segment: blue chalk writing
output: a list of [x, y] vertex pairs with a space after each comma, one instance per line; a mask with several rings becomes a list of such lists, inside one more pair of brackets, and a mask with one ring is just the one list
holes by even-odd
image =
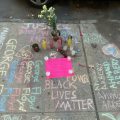
[[13, 93], [13, 90], [14, 92], [13, 88], [8, 88], [7, 91], [8, 89], [7, 94], [10, 95]]
[[17, 66], [19, 61], [15, 60], [11, 63], [10, 67], [10, 71], [8, 79], [9, 77], [8, 82], [8, 83], [12, 83], [14, 81], [15, 73]]
[[8, 97], [9, 96], [2, 96], [4, 95], [0, 96], [0, 112], [5, 112], [6, 110], [6, 104]]

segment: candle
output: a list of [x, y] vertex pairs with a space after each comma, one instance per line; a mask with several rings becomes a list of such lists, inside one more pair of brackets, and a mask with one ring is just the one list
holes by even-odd
[[37, 43], [36, 43], [32, 45], [32, 47], [35, 52], [39, 52], [40, 49]]
[[73, 36], [69, 35], [67, 41], [67, 46], [70, 48], [72, 44], [72, 37]]
[[47, 48], [47, 43], [46, 39], [43, 39], [41, 45], [41, 46], [45, 51]]

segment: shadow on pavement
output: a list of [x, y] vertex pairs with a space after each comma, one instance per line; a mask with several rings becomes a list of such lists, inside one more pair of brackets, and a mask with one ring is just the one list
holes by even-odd
[[97, 30], [102, 36], [108, 40], [108, 42], [113, 43], [118, 47], [120, 48], [120, 33], [119, 35], [120, 31], [120, 21], [119, 23], [115, 21], [101, 21], [103, 22], [99, 21], [95, 24], [97, 29]]

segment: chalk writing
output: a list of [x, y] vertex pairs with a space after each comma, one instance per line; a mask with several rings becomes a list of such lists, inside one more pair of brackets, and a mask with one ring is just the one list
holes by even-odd
[[[29, 96], [30, 94], [30, 88], [26, 88], [27, 92], [25, 92], [27, 93], [23, 92], [25, 94], [22, 94], [21, 100], [24, 101], [28, 101], [30, 104], [30, 108], [33, 108], [35, 102], [35, 98], [36, 99], [34, 95], [37, 95], [42, 93], [40, 92], [42, 91], [38, 91], [38, 88], [40, 87], [37, 87], [33, 89], [37, 89], [37, 91], [38, 92], [34, 91], [36, 92], [33, 92], [34, 90], [31, 91], [31, 96]], [[39, 92], [41, 93], [37, 93]], [[25, 90], [25, 89], [24, 88], [24, 90]], [[28, 94], [28, 92], [29, 92], [29, 93]]]
[[10, 28], [4, 27], [2, 28], [2, 32], [0, 32], [0, 49], [1, 49], [4, 42], [6, 38], [7, 33], [8, 35], [9, 29]]
[[116, 110], [120, 109], [120, 94], [118, 93], [113, 92], [115, 93], [111, 93], [107, 92], [109, 93], [105, 92], [98, 92], [97, 95], [98, 99], [102, 102], [101, 105], [102, 103], [101, 107], [102, 105], [102, 109], [107, 110]]
[[106, 91], [108, 92], [103, 91], [105, 92], [102, 91], [97, 93], [97, 97], [102, 100], [119, 100], [120, 98], [120, 93], [118, 92], [110, 92]]
[[12, 39], [8, 40], [8, 42], [6, 44], [6, 48], [4, 54], [2, 58], [2, 61], [0, 61], [0, 74], [1, 78], [2, 76], [6, 76], [7, 75], [7, 71], [9, 67], [9, 62], [11, 62], [13, 58], [13, 54], [14, 55], [17, 43], [16, 39]]
[[[9, 110], [13, 112], [17, 110], [15, 110], [15, 105], [17, 97], [21, 95], [21, 89], [17, 88], [13, 88], [12, 87], [13, 91], [10, 95], [7, 103], [8, 109]], [[10, 88], [9, 87], [9, 89], [10, 89]]]
[[75, 99], [74, 100], [66, 101], [59, 101], [61, 100], [57, 101], [56, 107], [54, 108], [59, 109], [57, 108], [64, 109], [66, 111], [70, 111], [79, 110], [77, 111], [84, 110], [94, 110], [93, 100], [91, 99], [83, 99], [79, 100]]
[[78, 81], [84, 84], [89, 83], [89, 80], [87, 75], [86, 74], [80, 75], [78, 75], [78, 74], [71, 77], [66, 78], [69, 80], [76, 81], [74, 82]]
[[28, 36], [29, 38], [29, 42], [40, 42], [45, 38], [48, 42], [50, 38], [51, 39], [50, 33], [49, 30], [50, 30], [49, 26], [45, 26], [44, 24], [39, 24], [27, 23], [29, 24], [24, 24], [19, 31], [20, 36], [22, 34], [26, 34], [30, 36]]
[[40, 28], [41, 29], [45, 29], [46, 27], [50, 28], [51, 27], [47, 26], [43, 23], [40, 24], [36, 23], [25, 23], [20, 27], [23, 29], [36, 29]]
[[115, 59], [111, 59], [111, 64], [109, 61], [105, 61], [103, 64], [105, 72], [106, 77], [109, 82], [110, 88], [117, 88], [117, 84], [118, 86], [120, 84], [119, 79], [120, 81], [120, 70], [119, 72], [120, 68], [119, 61]]
[[27, 65], [28, 61], [21, 61], [18, 66], [16, 71], [15, 80], [17, 83], [22, 83], [24, 79], [24, 75], [26, 70], [26, 63]]
[[31, 51], [31, 46], [29, 45], [27, 45], [25, 46], [18, 51], [15, 55], [17, 57], [25, 60], [29, 60], [33, 58], [33, 55]]
[[120, 83], [120, 65], [119, 60], [111, 58], [110, 60], [105, 61], [102, 63], [96, 63], [95, 68], [97, 70], [93, 70], [94, 73], [96, 73], [95, 77], [96, 75], [96, 78], [94, 84], [95, 91], [105, 90], [109, 88], [116, 89], [117, 89]]
[[95, 33], [83, 33], [83, 38], [85, 43], [98, 43], [105, 44], [106, 42], [104, 41], [106, 41], [101, 34]]
[[33, 87], [31, 90], [31, 94], [36, 95], [41, 95], [42, 92], [42, 88], [40, 87]]
[[[20, 99], [15, 100], [17, 101], [18, 104], [19, 102], [19, 110], [23, 112], [27, 112], [27, 109], [30, 108], [32, 110], [36, 110], [36, 108], [34, 107], [36, 100], [36, 95], [41, 95], [42, 94], [42, 90], [41, 87], [35, 87], [31, 88], [24, 88], [20, 89], [21, 93], [21, 95]], [[30, 105], [28, 106], [30, 107], [26, 107], [26, 104]]]
[[32, 110], [36, 110], [35, 106], [34, 105], [36, 101], [36, 97], [33, 95], [32, 95], [28, 97], [27, 100], [29, 104], [29, 108]]
[[[36, 114], [36, 112], [42, 113], [51, 111], [50, 110], [59, 112], [62, 111], [94, 111], [94, 105], [91, 96], [89, 98], [89, 91], [84, 88], [90, 84], [88, 76], [86, 73], [77, 74], [71, 77], [58, 79], [54, 80], [45, 80], [44, 65], [43, 57], [47, 54], [49, 56], [53, 57], [53, 58], [61, 56], [59, 53], [53, 51], [51, 55], [49, 51], [42, 52], [39, 54], [34, 53], [31, 48], [32, 42], [36, 42], [40, 45], [41, 40], [46, 38], [48, 43], [51, 38], [51, 32], [50, 28], [45, 26], [45, 24], [40, 24], [26, 23], [16, 28], [18, 32], [18, 41], [15, 39], [6, 40], [9, 28], [2, 31], [6, 33], [2, 36], [2, 42], [6, 41], [3, 51], [0, 63], [0, 77], [1, 81], [0, 88], [0, 112], [6, 112], [11, 114], [1, 114], [0, 119], [3, 120], [22, 120], [26, 118], [33, 120], [74, 120], [83, 119], [78, 113], [78, 116], [74, 115], [66, 116], [61, 116], [62, 113], [52, 114], [49, 113], [45, 114]], [[78, 43], [79, 34], [79, 30], [75, 33], [69, 25], [66, 28], [64, 25], [60, 27], [61, 35], [66, 41], [69, 34], [73, 36], [73, 44], [74, 42]], [[81, 88], [83, 88], [83, 92], [88, 95], [87, 97], [81, 93]], [[30, 116], [25, 113], [31, 112]], [[25, 41], [23, 43], [22, 41], [25, 37]], [[9, 34], [9, 38], [12, 34]], [[22, 39], [19, 39], [22, 35]], [[90, 120], [88, 117], [86, 120]], [[78, 86], [81, 87], [79, 90]], [[18, 114], [12, 114], [17, 113]]]
[[22, 120], [22, 116], [20, 115], [2, 115], [1, 117], [2, 119], [0, 120]]
[[29, 83], [31, 79], [32, 75], [32, 68], [34, 64], [34, 62], [32, 61], [30, 61], [26, 64], [27, 68], [26, 72], [24, 76], [25, 76], [24, 83]]
[[19, 110], [23, 112], [27, 112], [26, 108], [25, 110], [25, 105], [24, 104], [26, 103], [19, 100], [16, 101], [19, 103]]
[[6, 103], [8, 99], [8, 96], [5, 96], [1, 95], [0, 98], [0, 112], [5, 112], [6, 110]]
[[40, 69], [40, 61], [35, 61], [35, 62], [34, 66], [35, 64], [34, 69], [33, 73], [34, 71], [34, 75], [31, 77], [33, 78], [34, 82], [39, 82]]
[[26, 87], [22, 88], [12, 88], [8, 87], [10, 88], [5, 88], [3, 84], [2, 86], [1, 84], [2, 90], [6, 91], [6, 94], [1, 95], [4, 96], [9, 96], [9, 95], [13, 97], [16, 97], [22, 95], [20, 94], [30, 95], [30, 93], [34, 95], [41, 95], [42, 91], [42, 89], [39, 85], [39, 87], [25, 88]]
[[60, 80], [56, 82], [58, 83], [54, 84], [53, 85], [53, 81], [47, 80], [45, 82], [46, 90], [49, 89], [51, 89], [51, 100], [54, 100], [55, 104], [55, 109], [60, 110], [69, 111], [73, 111], [77, 110], [79, 111], [83, 110], [81, 111], [90, 110], [94, 110], [93, 100], [91, 99], [77, 99], [77, 95], [76, 93], [77, 87], [75, 83], [76, 81], [67, 80], [63, 82], [60, 81]]
[[108, 89], [106, 83], [104, 73], [103, 65], [99, 63], [96, 63], [96, 70], [97, 78], [94, 84], [95, 90], [97, 91], [101, 90]]
[[14, 80], [16, 69], [19, 62], [20, 61], [15, 60], [13, 61], [12, 62], [10, 66], [10, 71], [8, 79], [8, 83], [12, 83]]
[[77, 89], [77, 86], [75, 85], [75, 81], [69, 81], [67, 80], [62, 83], [59, 79], [57, 83], [58, 84], [54, 84], [54, 82], [49, 80], [46, 80], [45, 83], [45, 89], [59, 89], [57, 88], [64, 89]]
[[51, 95], [52, 93], [51, 98], [52, 100], [57, 99], [63, 99], [67, 100], [72, 99], [76, 99], [77, 98], [75, 89], [74, 91], [52, 91]]
[[0, 96], [2, 94], [4, 87], [4, 85], [0, 84]]
[[[31, 35], [29, 36], [30, 38], [29, 42], [31, 43], [36, 42], [42, 42], [43, 38], [44, 40], [45, 38], [48, 43], [50, 39], [52, 39], [52, 37], [50, 35], [50, 34], [47, 29], [45, 30], [40, 30], [38, 34], [38, 31], [34, 30], [33, 30], [31, 34], [30, 34], [28, 30], [27, 32]], [[37, 31], [37, 36], [36, 34]]]

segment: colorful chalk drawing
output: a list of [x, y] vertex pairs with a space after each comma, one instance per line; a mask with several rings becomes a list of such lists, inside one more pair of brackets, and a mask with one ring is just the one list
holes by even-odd
[[15, 60], [13, 61], [12, 62], [10, 66], [10, 72], [8, 78], [8, 83], [13, 83], [15, 75], [16, 70], [17, 68], [17, 64], [18, 66], [19, 61]]
[[119, 89], [120, 83], [120, 62], [119, 60], [114, 58], [110, 58], [109, 60], [106, 60], [102, 62], [97, 63], [93, 66], [95, 66], [95, 70], [92, 70], [93, 78], [95, 80], [93, 84], [94, 86], [95, 91], [105, 90], [112, 89]]
[[31, 46], [29, 45], [27, 45], [25, 46], [18, 51], [15, 56], [19, 58], [21, 58], [27, 60], [34, 58], [33, 57], [33, 55], [31, 51]]
[[[20, 23], [17, 27], [15, 26], [10, 30], [12, 31], [14, 27], [18, 32], [18, 34], [9, 33], [9, 39], [12, 36], [13, 39], [6, 40], [6, 42], [3, 52], [1, 56], [0, 71], [1, 74], [0, 79], [0, 110], [1, 114], [0, 119], [5, 120], [23, 120], [25, 115], [29, 112], [33, 114], [37, 112], [41, 113], [48, 112], [60, 112], [62, 111], [67, 113], [67, 111], [75, 112], [76, 111], [95, 111], [93, 99], [89, 92], [91, 90], [83, 90], [84, 86], [89, 89], [89, 78], [86, 71], [83, 73], [78, 74], [79, 70], [79, 66], [75, 73], [77, 75], [71, 77], [65, 76], [65, 78], [54, 79], [48, 80], [46, 79], [45, 70], [45, 65], [44, 56], [48, 56], [52, 59], [60, 57], [60, 59], [62, 55], [54, 50], [55, 49], [43, 51], [42, 50], [38, 53], [36, 53], [31, 49], [32, 42], [38, 41], [39, 46], [41, 45], [41, 41], [44, 37], [49, 41], [49, 33], [50, 35], [49, 27], [45, 27], [45, 25], [35, 24], [31, 23], [25, 24]], [[35, 120], [67, 120], [67, 119], [71, 120], [75, 120], [82, 119], [84, 116], [81, 117], [78, 113], [78, 116], [74, 115], [68, 116], [66, 115], [62, 117], [61, 112], [59, 116], [40, 115], [38, 114], [33, 115], [30, 119]], [[73, 36], [73, 42], [77, 42], [80, 40], [78, 27], [73, 29], [74, 26], [61, 25], [59, 26], [61, 33], [61, 37], [62, 35], [66, 41], [69, 34]], [[8, 113], [19, 113], [14, 115], [5, 115], [6, 111]], [[95, 120], [86, 116], [86, 120]], [[81, 90], [83, 92], [87, 95], [86, 96], [81, 94]], [[75, 60], [80, 62], [80, 57]], [[75, 65], [73, 56], [72, 61]], [[66, 62], [63, 66], [64, 67], [66, 66]], [[20, 114], [24, 114], [23, 116]], [[29, 117], [29, 113], [28, 116]]]
[[105, 55], [110, 55], [116, 58], [120, 58], [120, 49], [114, 44], [108, 44], [104, 46], [103, 46], [102, 50]]
[[10, 62], [13, 60], [16, 48], [17, 42], [17, 40], [15, 39], [10, 39], [6, 42], [5, 51], [3, 53], [2, 57], [1, 55], [0, 64], [0, 78], [3, 79], [3, 76], [4, 78], [7, 74], [10, 66]]

